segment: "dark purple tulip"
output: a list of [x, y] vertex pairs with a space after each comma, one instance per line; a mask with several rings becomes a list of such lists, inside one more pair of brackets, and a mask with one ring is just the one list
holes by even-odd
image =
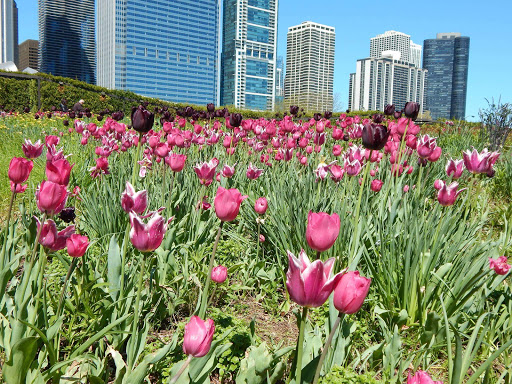
[[394, 115], [395, 111], [395, 105], [393, 104], [387, 104], [384, 109], [384, 114], [388, 116]]
[[345, 133], [343, 137], [343, 140], [348, 142], [350, 139], [349, 135], [346, 133]]
[[325, 111], [324, 114], [324, 118], [327, 119], [331, 119], [332, 117], [332, 111]]
[[412, 120], [416, 120], [419, 113], [419, 109], [420, 109], [419, 103], [413, 102], [407, 102], [404, 108], [404, 113], [406, 117], [412, 119]]
[[77, 112], [76, 115], [77, 118], [82, 118], [83, 117], [83, 113], [81, 112]]
[[69, 114], [68, 114], [70, 119], [74, 119], [75, 117], [75, 112], [71, 111], [70, 110]]
[[154, 122], [154, 114], [145, 109], [143, 106], [139, 106], [135, 111], [133, 111], [131, 116], [132, 124], [133, 129], [134, 129], [140, 133], [145, 133], [152, 129]]
[[299, 113], [299, 107], [295, 105], [291, 105], [290, 108], [290, 114], [295, 116], [296, 115]]
[[321, 117], [322, 117], [320, 113], [315, 113], [313, 117], [315, 121], [320, 121]]
[[401, 118], [402, 116], [402, 111], [395, 111], [394, 114], [394, 118], [397, 119]]
[[67, 120], [63, 120], [63, 125], [65, 126], [69, 126], [69, 121]]
[[66, 223], [68, 223], [73, 222], [76, 217], [75, 210], [75, 208], [73, 207], [67, 207], [62, 210], [59, 215], [59, 218]]
[[103, 115], [98, 115], [97, 117], [97, 121], [102, 121], [104, 117]]
[[363, 127], [362, 136], [362, 143], [365, 148], [373, 150], [378, 150], [382, 149], [385, 145], [387, 141], [389, 133], [386, 127], [382, 125], [367, 124]]
[[48, 117], [46, 118], [51, 118], [52, 117], [52, 113], [50, 112], [48, 112], [46, 116]]
[[374, 116], [373, 114], [373, 119], [374, 123], [379, 124], [381, 124], [384, 120], [384, 115], [380, 114], [375, 114]]
[[193, 108], [189, 106], [187, 106], [184, 110], [184, 116], [187, 117], [192, 117], [192, 116], [194, 113], [195, 112]]
[[213, 113], [215, 110], [215, 105], [213, 103], [209, 103], [208, 105], [207, 103], [207, 110], [209, 113]]
[[37, 114], [35, 114], [34, 117], [35, 119], [39, 119], [39, 115]]
[[112, 113], [112, 119], [116, 120], [114, 121], [119, 121], [123, 119], [124, 117], [124, 113], [121, 111], [116, 112]]
[[229, 118], [229, 122], [232, 127], [238, 127], [241, 125], [242, 119], [242, 115], [239, 113], [233, 113], [235, 114], [231, 114]]
[[85, 114], [87, 118], [91, 118], [92, 115], [91, 112], [86, 112]]
[[25, 107], [24, 109], [24, 113], [29, 113], [30, 112], [30, 108], [29, 107]]

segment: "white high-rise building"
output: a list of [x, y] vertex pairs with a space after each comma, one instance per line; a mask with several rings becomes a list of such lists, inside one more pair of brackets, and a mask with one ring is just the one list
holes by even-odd
[[285, 99], [288, 104], [298, 105], [308, 111], [321, 112], [333, 109], [333, 87], [335, 43], [335, 29], [336, 28], [308, 21], [299, 25], [290, 27], [287, 36], [287, 52], [285, 86]]
[[18, 58], [18, 11], [16, 3], [14, 0], [0, 0], [0, 63], [11, 61], [17, 64]]
[[400, 52], [400, 60], [405, 62], [414, 64], [418, 67], [421, 67], [421, 58], [422, 46], [411, 41], [411, 36], [401, 32], [393, 31], [387, 31], [370, 39], [370, 58], [381, 58], [384, 51], [396, 51]]
[[422, 59], [422, 45], [418, 44], [416, 44], [411, 41], [410, 48], [410, 63], [416, 65], [417, 67], [421, 67]]
[[391, 52], [384, 57], [378, 58], [369, 58], [358, 60], [357, 65], [356, 73], [350, 74], [349, 95], [349, 110], [362, 111], [375, 110], [384, 111], [384, 107], [388, 104], [395, 104], [398, 110], [404, 107], [406, 102], [412, 101], [420, 103], [420, 115], [423, 111], [425, 92], [425, 80], [427, 71], [407, 62], [395, 59], [400, 54]]
[[221, 91], [221, 105], [257, 110], [273, 110], [275, 103], [276, 52], [277, 46], [278, 0], [223, 0], [223, 21]]

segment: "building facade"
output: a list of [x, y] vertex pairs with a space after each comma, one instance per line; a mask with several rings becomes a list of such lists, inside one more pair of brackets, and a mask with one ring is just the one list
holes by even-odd
[[232, 106], [254, 110], [273, 110], [275, 105], [275, 93], [277, 30], [278, 0], [224, 0], [223, 7], [223, 41], [222, 45], [221, 104], [227, 106]]
[[420, 68], [421, 66], [422, 46], [411, 41], [411, 36], [401, 32], [395, 31], [386, 31], [386, 32], [370, 39], [370, 58], [378, 58], [382, 57], [382, 52], [387, 51], [393, 51], [400, 52], [400, 60], [404, 62], [413, 64]]
[[285, 86], [285, 99], [287, 103], [297, 105], [308, 111], [318, 112], [331, 111], [333, 107], [334, 56], [335, 52], [335, 28], [308, 21], [288, 29], [287, 40], [287, 52]]
[[136, 0], [103, 0], [98, 3], [98, 84], [107, 88], [129, 90], [142, 95], [175, 102], [199, 104], [219, 103], [220, 65], [220, 0], [204, 0], [199, 3], [193, 0], [156, 0], [152, 1]]
[[410, 48], [410, 63], [416, 65], [414, 66], [421, 67], [422, 65], [422, 47], [420, 44], [416, 44], [411, 41]]
[[355, 73], [350, 74], [349, 93], [349, 110], [360, 111], [376, 110], [383, 111], [386, 104], [395, 104], [398, 109], [402, 108], [406, 102], [412, 101], [420, 103], [420, 115], [423, 114], [423, 110], [425, 94], [425, 83], [427, 71], [417, 67], [414, 64], [394, 59], [400, 56], [397, 51], [393, 56], [393, 51], [385, 57], [377, 58], [369, 58], [358, 60]]
[[95, 42], [95, 0], [39, 0], [39, 67], [41, 72], [77, 79], [92, 84], [96, 83], [95, 71], [96, 67]]
[[0, 63], [11, 61], [18, 65], [18, 11], [16, 2], [12, 0], [0, 0]]
[[276, 104], [283, 104], [284, 100], [284, 82], [285, 76], [284, 63], [283, 58], [278, 56], [276, 62], [275, 88], [275, 100]]
[[451, 119], [464, 119], [466, 111], [467, 81], [468, 75], [470, 37], [462, 37], [460, 33], [439, 33], [435, 39], [428, 39], [424, 41], [424, 46], [423, 67], [429, 71], [426, 99], [427, 109], [430, 111], [432, 118], [436, 120], [440, 118]]
[[36, 40], [27, 40], [19, 45], [19, 60], [18, 69], [21, 71], [29, 67], [35, 70], [38, 70], [39, 42]]

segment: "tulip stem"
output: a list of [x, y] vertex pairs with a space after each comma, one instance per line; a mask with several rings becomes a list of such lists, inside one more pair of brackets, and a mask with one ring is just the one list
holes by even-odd
[[306, 321], [307, 319], [308, 307], [304, 307], [301, 318], [300, 325], [298, 340], [297, 345], [296, 368], [295, 380], [295, 384], [302, 384], [302, 380], [301, 376], [302, 372], [302, 357], [303, 353], [304, 335]]
[[174, 185], [175, 177], [175, 173], [173, 170], [171, 178], [171, 182], [169, 192], [169, 208], [171, 211], [171, 215], [172, 213], [172, 194]]
[[131, 184], [135, 186], [136, 177], [137, 173], [137, 168], [138, 162], [140, 155], [140, 149], [141, 151], [143, 133], [141, 131], [139, 134], [139, 138], [137, 148], [135, 159], [133, 167]]
[[[365, 166], [365, 168], [362, 182], [360, 187], [357, 205], [356, 208], [356, 212], [354, 218], [354, 230], [353, 245], [351, 251], [349, 255], [349, 266], [355, 258], [355, 252], [357, 251], [357, 247], [359, 240], [359, 219], [362, 196], [371, 165], [371, 161], [367, 161], [369, 162]], [[371, 153], [370, 156], [371, 158]]]
[[258, 222], [257, 239], [257, 246], [256, 259], [258, 259], [259, 254], [259, 250], [260, 234], [260, 227], [261, 225], [259, 221]]
[[324, 361], [333, 339], [334, 335], [340, 324], [340, 322], [342, 322], [344, 318], [344, 314], [340, 312], [339, 315], [336, 320], [326, 341], [321, 355], [318, 364], [313, 382], [312, 384], [316, 384], [318, 381], [323, 364]]
[[[134, 310], [134, 320], [132, 326], [132, 332], [130, 341], [135, 342], [139, 319], [140, 315], [139, 311], [140, 301], [142, 291], [143, 281], [143, 277], [145, 269], [146, 255], [143, 255], [141, 263], [141, 267], [138, 282], [138, 288], [137, 293]], [[131, 372], [134, 362], [133, 360], [134, 356], [128, 356], [128, 367]]]
[[[76, 267], [77, 259], [75, 256], [70, 264], [63, 286], [62, 290], [60, 295], [59, 302], [56, 314], [56, 321], [59, 321], [58, 320], [61, 315], [63, 310], [63, 306], [64, 298], [68, 283], [72, 273]], [[56, 335], [55, 340], [55, 348], [57, 351], [57, 356], [60, 344], [60, 328], [59, 326], [59, 330]]]
[[10, 220], [13, 206], [15, 197], [16, 195], [16, 184], [14, 184], [14, 186], [10, 201], [7, 219], [7, 225], [5, 231], [5, 237], [3, 246], [1, 264], [3, 270], [5, 263], [4, 261], [8, 238], [10, 227]]
[[180, 368], [175, 376], [170, 380], [169, 384], [173, 384], [177, 382], [177, 381], [186, 369], [192, 360], [193, 356], [191, 355], [189, 355], [187, 359]]
[[210, 259], [206, 283], [203, 292], [202, 291], [201, 303], [199, 311], [199, 317], [204, 320], [204, 315], [205, 317], [208, 295], [208, 291], [211, 280], [211, 273], [213, 268], [215, 255], [220, 238], [222, 229], [224, 222], [221, 220], [215, 241]]
[[160, 205], [163, 207], [165, 203], [165, 195], [166, 179], [165, 175], [166, 167], [165, 161], [162, 161], [162, 178], [161, 201], [162, 204]]

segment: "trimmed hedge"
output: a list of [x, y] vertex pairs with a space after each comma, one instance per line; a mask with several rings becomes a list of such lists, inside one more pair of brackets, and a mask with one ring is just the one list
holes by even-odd
[[[40, 78], [41, 107], [42, 111], [50, 110], [52, 106], [60, 109], [61, 100], [66, 98], [69, 110], [79, 99], [84, 99], [86, 108], [90, 109], [93, 113], [106, 109], [113, 111], [122, 110], [126, 115], [130, 114], [132, 107], [144, 102], [150, 103], [147, 108], [151, 109], [156, 106], [167, 106], [171, 111], [189, 106], [188, 104], [167, 102], [157, 99], [141, 96], [130, 91], [118, 90], [113, 90], [72, 79], [42, 73], [38, 73], [28, 78], [18, 78], [0, 77], [0, 103], [6, 111], [13, 110], [21, 112], [28, 106], [32, 111], [37, 111], [37, 78]], [[271, 118], [275, 116], [275, 112], [269, 111], [261, 111], [245, 110], [228, 107], [229, 111], [240, 113], [246, 118]], [[348, 113], [350, 115], [369, 116], [380, 112], [374, 111], [357, 111]], [[198, 111], [205, 111], [207, 106], [190, 105]], [[311, 118], [313, 114], [308, 112], [302, 118]], [[334, 113], [333, 118], [338, 117], [340, 113]]]

